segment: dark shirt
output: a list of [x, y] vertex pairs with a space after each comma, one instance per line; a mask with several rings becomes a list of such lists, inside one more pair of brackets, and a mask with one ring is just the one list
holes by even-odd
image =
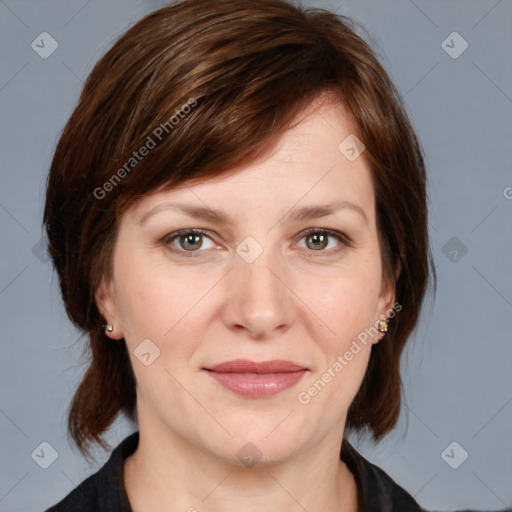
[[[50, 508], [45, 512], [132, 512], [123, 483], [123, 469], [125, 460], [136, 450], [139, 438], [138, 431], [125, 439], [112, 453], [108, 461], [94, 474], [86, 479], [58, 504]], [[393, 481], [383, 470], [369, 462], [352, 447], [345, 438], [341, 452], [341, 457], [353, 474], [357, 482], [359, 496], [360, 512], [425, 512], [407, 492]]]

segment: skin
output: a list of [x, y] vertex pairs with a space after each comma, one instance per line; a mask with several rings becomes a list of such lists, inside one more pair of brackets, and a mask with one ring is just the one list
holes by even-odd
[[[372, 345], [382, 338], [377, 334], [323, 389], [306, 404], [298, 402], [298, 392], [306, 391], [347, 351], [359, 333], [389, 315], [395, 300], [393, 287], [383, 280], [375, 214], [375, 199], [369, 168], [363, 155], [351, 162], [337, 148], [352, 131], [350, 119], [341, 106], [317, 99], [266, 157], [226, 176], [146, 196], [122, 217], [114, 253], [112, 281], [103, 281], [96, 294], [97, 305], [114, 328], [108, 335], [114, 340], [126, 339], [137, 383], [137, 407], [140, 437], [138, 449], [125, 463], [125, 486], [133, 511], [250, 511], [357, 510], [357, 488], [353, 476], [339, 456], [348, 409], [360, 386], [368, 364]], [[272, 397], [243, 398], [222, 387], [202, 368], [237, 358], [259, 361], [283, 359], [299, 363], [309, 370], [298, 384]], [[346, 207], [324, 217], [292, 222], [285, 216], [299, 207], [324, 204], [342, 199], [360, 207], [365, 215]], [[229, 225], [210, 220], [200, 220], [161, 205], [175, 202], [223, 210], [233, 222]], [[250, 235], [264, 250], [251, 264], [244, 260], [235, 250]], [[144, 339], [150, 339], [161, 354], [147, 367], [133, 353]], [[255, 467], [245, 467], [236, 453], [250, 441], [262, 455]], [[330, 229], [349, 236], [351, 243], [332, 237], [319, 242], [318, 233], [304, 234], [307, 228]], [[202, 229], [208, 232], [198, 244], [193, 237], [164, 238], [180, 229]]]

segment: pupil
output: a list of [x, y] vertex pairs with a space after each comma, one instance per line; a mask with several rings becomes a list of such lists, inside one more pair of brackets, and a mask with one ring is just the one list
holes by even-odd
[[[200, 241], [200, 236], [196, 234], [189, 234], [184, 237], [185, 245], [186, 246], [194, 246], [200, 245], [201, 239]], [[198, 248], [196, 247], [191, 247], [194, 248]]]
[[319, 247], [324, 248], [325, 246], [326, 239], [325, 235], [321, 235], [315, 234], [317, 235], [312, 235], [309, 239], [313, 241], [313, 245], [317, 248]]

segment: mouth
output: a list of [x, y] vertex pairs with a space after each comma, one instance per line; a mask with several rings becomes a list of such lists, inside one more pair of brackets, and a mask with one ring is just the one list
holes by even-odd
[[275, 395], [297, 384], [309, 369], [299, 364], [283, 360], [275, 360], [260, 362], [254, 362], [240, 359], [226, 362], [204, 369], [213, 379], [226, 389], [240, 396], [248, 398], [261, 398]]

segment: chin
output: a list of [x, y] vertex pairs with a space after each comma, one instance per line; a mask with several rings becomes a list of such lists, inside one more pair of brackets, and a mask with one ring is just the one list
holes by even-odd
[[222, 443], [212, 447], [210, 452], [213, 456], [223, 460], [229, 464], [241, 467], [253, 468], [254, 467], [260, 468], [269, 467], [285, 462], [293, 457], [297, 452], [297, 445], [292, 442], [283, 443], [283, 438], [275, 440], [278, 442], [269, 442], [268, 440], [256, 442], [240, 437], [232, 440], [228, 443]]
[[219, 451], [219, 456], [236, 465], [244, 465], [250, 467], [256, 463], [258, 467], [275, 464], [286, 461], [295, 455], [307, 442], [303, 429], [298, 428], [298, 425], [291, 423], [292, 414], [287, 418], [289, 411], [276, 421], [275, 417], [264, 419], [247, 416], [239, 421], [236, 428], [228, 429], [233, 436], [228, 440], [224, 437], [218, 441], [217, 447]]

